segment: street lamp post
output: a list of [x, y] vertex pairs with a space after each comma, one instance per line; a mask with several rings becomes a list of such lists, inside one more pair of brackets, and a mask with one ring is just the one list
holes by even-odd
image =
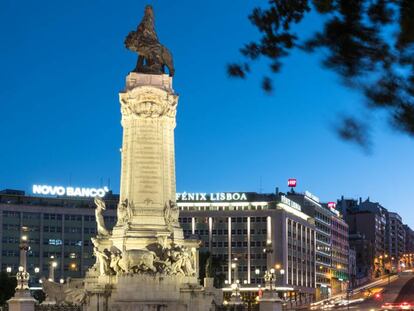
[[231, 263], [231, 267], [233, 271], [233, 282], [229, 281], [232, 291], [232, 292], [230, 300], [228, 303], [229, 305], [233, 306], [233, 309], [238, 309], [243, 303], [240, 296], [240, 281], [238, 278], [238, 259], [234, 258], [233, 262]]
[[19, 246], [20, 252], [20, 266], [24, 268], [23, 269], [25, 272], [27, 269], [27, 251], [29, 250], [28, 239], [27, 235], [22, 235], [21, 238]]
[[263, 250], [264, 254], [265, 252], [266, 254], [267, 270], [268, 269], [272, 266], [271, 258], [270, 254], [273, 253], [272, 241], [269, 238], [266, 242], [266, 246]]
[[[284, 276], [285, 270], [281, 269], [280, 265], [275, 265], [276, 269], [272, 267], [264, 272], [265, 287], [265, 291], [260, 299], [260, 311], [266, 311], [270, 310], [275, 311], [282, 311], [282, 301], [279, 297], [279, 295], [276, 290], [276, 282], [275, 284], [276, 278], [277, 270], [279, 270], [280, 274]], [[260, 269], [256, 269], [255, 271], [256, 275], [260, 273]]]
[[29, 279], [29, 275], [27, 272], [27, 252], [30, 248], [28, 244], [28, 239], [27, 235], [25, 235], [23, 230], [23, 234], [21, 237], [19, 246], [20, 252], [20, 256], [18, 272], [16, 275], [17, 285], [17, 289], [21, 290], [25, 290], [29, 289], [28, 283]]
[[[10, 311], [19, 311], [21, 310], [34, 311], [35, 305], [36, 300], [30, 295], [29, 286], [29, 280], [30, 276], [27, 270], [27, 252], [30, 248], [28, 244], [28, 238], [26, 234], [27, 228], [22, 226], [22, 233], [19, 246], [20, 252], [20, 257], [18, 271], [16, 275], [17, 284], [16, 291], [13, 298], [8, 301], [8, 306]], [[11, 271], [11, 267], [8, 267], [7, 271]]]
[[271, 291], [273, 290], [274, 282], [276, 278], [275, 275], [275, 270], [276, 269], [272, 268], [268, 271], [265, 271], [264, 277], [265, 281], [265, 287]]
[[57, 266], [57, 262], [55, 260], [54, 255], [50, 256], [49, 269], [49, 281], [53, 281], [54, 283], [55, 277], [55, 269]]

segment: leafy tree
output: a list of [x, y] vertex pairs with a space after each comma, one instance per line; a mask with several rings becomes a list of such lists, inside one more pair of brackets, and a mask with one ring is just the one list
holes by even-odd
[[[322, 63], [324, 67], [337, 73], [345, 85], [361, 92], [365, 101], [365, 106], [372, 112], [379, 109], [384, 110], [392, 126], [414, 138], [414, 0], [270, 0], [266, 8], [256, 7], [248, 18], [260, 32], [260, 38], [247, 44], [240, 50], [243, 57], [241, 62], [228, 65], [228, 74], [233, 77], [246, 78], [251, 70], [251, 64], [261, 58], [269, 60], [269, 73], [278, 73], [282, 65], [282, 60], [289, 55], [292, 50], [298, 49], [311, 53], [323, 49]], [[369, 124], [359, 116], [345, 116], [338, 128], [338, 133], [343, 139], [351, 141], [363, 146], [367, 145]], [[305, 33], [297, 34], [293, 25], [301, 23], [308, 14], [317, 14], [323, 22], [322, 28], [313, 33], [311, 37], [305, 38]], [[268, 74], [263, 74], [262, 88], [269, 93], [273, 90], [272, 81]]]
[[37, 300], [39, 304], [43, 302], [46, 298], [46, 294], [41, 290], [36, 290], [32, 292], [32, 296]]
[[0, 306], [5, 304], [10, 298], [12, 298], [15, 292], [15, 289], [17, 285], [16, 280], [14, 277], [9, 277], [9, 275], [5, 272], [0, 272]]

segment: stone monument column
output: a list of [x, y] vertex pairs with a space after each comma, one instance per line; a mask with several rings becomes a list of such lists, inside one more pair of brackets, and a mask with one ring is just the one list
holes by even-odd
[[123, 311], [128, 310], [208, 311], [215, 304], [220, 304], [221, 300], [220, 293], [210, 286], [206, 289], [198, 284], [198, 253], [199, 241], [190, 239], [184, 240], [183, 233], [178, 221], [179, 212], [175, 199], [176, 189], [174, 135], [178, 97], [172, 86], [174, 71], [172, 56], [168, 49], [160, 43], [154, 28], [154, 14], [151, 7], [147, 5], [143, 19], [135, 31], [131, 31], [124, 42], [127, 48], [138, 53], [136, 68], [127, 75], [125, 89], [119, 93], [121, 108], [123, 133], [121, 153], [121, 171], [120, 200], [117, 210], [117, 223], [112, 232], [106, 229], [103, 214], [105, 203], [101, 200], [95, 199], [96, 206], [97, 236], [92, 239], [96, 264], [88, 270], [85, 280], [84, 302], [86, 311], [103, 310]]
[[126, 89], [119, 94], [122, 114], [123, 140], [122, 147], [120, 203], [118, 207], [118, 222], [114, 230], [112, 239], [115, 246], [119, 249], [143, 248], [152, 242], [169, 236], [173, 233], [175, 239], [182, 240], [183, 236], [178, 224], [178, 211], [175, 201], [176, 186], [175, 179], [174, 129], [176, 125], [176, 112], [178, 97], [172, 87], [172, 77], [166, 74], [149, 74], [132, 72], [126, 77]]

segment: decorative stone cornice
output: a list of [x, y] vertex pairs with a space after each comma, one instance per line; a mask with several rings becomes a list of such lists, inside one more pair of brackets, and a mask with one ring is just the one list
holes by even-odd
[[175, 118], [178, 100], [178, 96], [165, 90], [156, 87], [148, 86], [140, 86], [119, 94], [120, 98], [122, 118], [124, 119], [147, 118], [158, 118], [162, 117]]

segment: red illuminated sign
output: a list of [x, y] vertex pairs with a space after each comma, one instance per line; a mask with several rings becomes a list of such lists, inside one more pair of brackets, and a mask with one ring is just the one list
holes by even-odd
[[289, 178], [291, 179], [288, 179], [288, 187], [296, 187], [297, 183], [297, 180], [293, 178]]
[[328, 207], [331, 208], [335, 209], [336, 207], [336, 203], [334, 202], [328, 202]]

